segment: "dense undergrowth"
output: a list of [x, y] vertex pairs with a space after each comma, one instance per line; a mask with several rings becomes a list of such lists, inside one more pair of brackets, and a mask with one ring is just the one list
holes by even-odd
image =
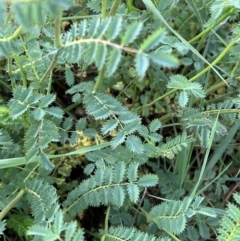
[[0, 156], [0, 228], [1, 240], [62, 240], [66, 241], [95, 240], [107, 241], [114, 240], [168, 241], [173, 240], [191, 241], [206, 240], [240, 240], [240, 226], [239, 163], [240, 111], [239, 80], [240, 52], [239, 0], [138, 0], [101, 0], [59, 0], [15, 1], [0, 1]]

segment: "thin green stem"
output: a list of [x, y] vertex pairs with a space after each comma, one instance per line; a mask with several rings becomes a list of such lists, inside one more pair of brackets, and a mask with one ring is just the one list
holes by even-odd
[[105, 231], [108, 232], [108, 223], [110, 214], [111, 206], [112, 205], [108, 205], [108, 206], [105, 218]]
[[[110, 147], [112, 143], [110, 142], [106, 142], [98, 145], [95, 145], [88, 147], [81, 148], [75, 151], [70, 152], [62, 154], [50, 155], [48, 155], [49, 159], [52, 159], [64, 157], [68, 157], [74, 155], [79, 155], [84, 154], [89, 152], [99, 150], [108, 147]], [[14, 167], [27, 164], [26, 161], [25, 157], [18, 157], [14, 158], [0, 159], [0, 169], [8, 168], [10, 167]], [[27, 163], [32, 163], [39, 162], [39, 157], [37, 157], [32, 159]]]
[[70, 111], [76, 107], [79, 106], [79, 103], [73, 103], [73, 104], [67, 107], [63, 110], [65, 114], [66, 113]]
[[[9, 82], [6, 82], [5, 78], [4, 80], [0, 79], [0, 85], [3, 85], [6, 89], [11, 90], [11, 89], [10, 85], [6, 84]], [[16, 86], [12, 86], [13, 88]]]
[[196, 75], [189, 80], [191, 82], [192, 82], [197, 79], [201, 76], [207, 72], [222, 59], [229, 51], [234, 45], [235, 44], [235, 40], [236, 39], [232, 40], [229, 44], [222, 52], [211, 64], [211, 65], [208, 66]]
[[27, 88], [27, 81], [25, 72], [22, 65], [21, 64], [19, 60], [18, 55], [14, 54], [13, 55], [13, 56], [15, 60], [18, 65], [22, 75], [22, 78], [23, 86]]
[[37, 80], [41, 79], [40, 78], [38, 74], [38, 71], [37, 71], [35, 66], [33, 62], [33, 60], [30, 54], [29, 55], [29, 51], [27, 47], [24, 43], [24, 41], [21, 37], [22, 44], [23, 43], [25, 54], [27, 58], [32, 70], [33, 70], [33, 72], [35, 75], [34, 79], [35, 78]]
[[[10, 57], [7, 59], [7, 63], [8, 73], [11, 78], [12, 75], [12, 59], [14, 58]], [[13, 79], [11, 82], [12, 89], [16, 88], [15, 87], [15, 82]], [[5, 84], [6, 87], [7, 85], [9, 89], [11, 89], [8, 85]]]
[[[213, 92], [217, 90], [218, 90], [224, 86], [225, 86], [225, 83], [221, 81], [215, 84], [210, 86], [206, 91], [206, 95], [208, 95]], [[230, 81], [230, 79], [225, 80], [229, 83]]]
[[170, 237], [176, 241], [182, 241], [176, 237], [173, 233], [169, 232], [165, 229], [163, 229]]
[[59, 53], [56, 53], [50, 65], [43, 75], [41, 79], [40, 80], [41, 83], [44, 79], [45, 81], [45, 79], [51, 72], [54, 68], [57, 62], [58, 54]]
[[121, 0], [114, 0], [114, 1], [110, 10], [109, 15], [110, 17], [111, 15], [111, 17], [115, 15], [120, 4]]
[[215, 109], [217, 110], [211, 110], [200, 112], [203, 114], [211, 115], [215, 115], [218, 114], [218, 113], [222, 115], [223, 114], [239, 113], [240, 113], [240, 110], [238, 109], [219, 109], [221, 110]]
[[9, 76], [13, 75], [12, 74], [12, 57], [9, 57], [8, 60], [8, 66], [7, 64]]
[[209, 33], [212, 29], [218, 25], [230, 16], [236, 11], [236, 8], [231, 8], [228, 12], [221, 17], [217, 22], [216, 20], [216, 23], [210, 26], [196, 36], [187, 42], [191, 43], [190, 44], [194, 42], [198, 39], [202, 37], [203, 36], [204, 36]]
[[[105, 68], [106, 70], [105, 64], [102, 69], [100, 71], [95, 84], [93, 91], [93, 93], [96, 93], [97, 92], [99, 88], [102, 84], [105, 74]], [[109, 16], [113, 16], [115, 15], [120, 4], [121, 0], [114, 0], [114, 1], [111, 8], [109, 15]], [[104, 19], [106, 16], [106, 8], [107, 0], [104, 0], [102, 6], [102, 18]]]
[[102, 69], [103, 70], [100, 70], [99, 74], [96, 81], [93, 91], [93, 93], [96, 93], [99, 88], [101, 85], [103, 81], [103, 79], [105, 75], [105, 68], [106, 70], [105, 64]]
[[150, 106], [161, 100], [174, 93], [178, 90], [176, 89], [175, 89], [168, 91], [168, 92], [161, 96], [157, 98], [151, 102], [145, 105], [138, 107], [137, 109], [147, 106]]
[[47, 89], [47, 95], [51, 93], [52, 81], [52, 70], [50, 73], [50, 76]]
[[239, 62], [237, 62], [234, 67], [233, 71], [231, 72], [231, 76], [234, 76], [239, 68]]
[[105, 19], [106, 17], [107, 8], [107, 4], [108, 0], [103, 0], [102, 2], [102, 6], [101, 15], [102, 19]]
[[207, 148], [202, 165], [202, 167], [197, 182], [190, 195], [190, 196], [193, 200], [196, 196], [196, 193], [198, 189], [198, 188], [203, 180], [202, 179], [205, 170], [207, 165], [208, 158], [210, 153], [211, 147], [214, 137], [217, 126], [219, 115], [218, 115], [213, 126], [210, 137], [209, 139]]
[[59, 10], [59, 14], [58, 15], [55, 19], [55, 25], [54, 29], [55, 33], [55, 46], [58, 48], [62, 47], [60, 35], [61, 35], [61, 20], [62, 12], [63, 11]]
[[13, 200], [8, 204], [7, 205], [0, 213], [0, 220], [2, 220], [9, 211], [9, 210], [15, 206], [17, 202], [21, 199], [24, 194], [25, 191], [23, 190], [21, 190]]
[[4, 22], [4, 26], [8, 26], [6, 25], [9, 24], [9, 22], [12, 16], [12, 10], [11, 8], [7, 15], [6, 20]]
[[160, 12], [154, 5], [151, 0], [142, 0], [148, 9], [164, 24], [169, 31], [173, 33], [176, 37], [184, 43], [188, 48], [190, 50], [198, 57], [204, 62], [208, 64], [220, 78], [224, 81], [223, 77], [219, 74], [217, 70], [203, 57], [192, 45], [181, 36], [178, 32], [174, 30], [164, 18]]
[[[235, 40], [234, 38], [229, 44], [222, 52], [211, 64], [201, 71], [196, 75], [190, 79], [189, 78], [189, 82], [193, 82], [194, 81], [200, 77], [207, 72], [223, 58], [229, 51], [234, 45], [235, 44]], [[174, 89], [169, 91], [163, 95], [157, 98], [153, 101], [148, 104], [147, 104], [143, 106], [138, 108], [141, 108], [145, 106], [150, 106], [157, 102], [174, 93], [178, 90], [176, 89]]]
[[[73, 21], [81, 19], [92, 18], [96, 18], [100, 16], [101, 15], [97, 14], [95, 15], [89, 15], [79, 16], [75, 16], [63, 17], [62, 16], [61, 21]], [[137, 17], [135, 16], [130, 16], [126, 14], [115, 14], [115, 15], [124, 17], [128, 19], [128, 18], [133, 19], [137, 19]]]
[[22, 28], [23, 27], [19, 26], [14, 33], [10, 36], [5, 38], [1, 38], [0, 41], [0, 42], [4, 42], [13, 40], [17, 38], [20, 34], [22, 30]]
[[61, 21], [75, 21], [81, 19], [91, 18], [95, 18], [101, 16], [98, 14], [94, 15], [89, 15], [77, 16], [79, 15], [75, 16], [63, 17], [62, 16]]
[[133, 6], [133, 0], [127, 0], [127, 7], [129, 12], [132, 12]]

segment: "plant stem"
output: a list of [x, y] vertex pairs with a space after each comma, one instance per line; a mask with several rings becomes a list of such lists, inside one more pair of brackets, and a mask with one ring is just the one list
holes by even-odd
[[[102, 69], [100, 71], [98, 76], [93, 90], [93, 94], [95, 94], [98, 90], [101, 85], [102, 85], [103, 79], [105, 75], [105, 68], [106, 70], [105, 64]], [[114, 0], [114, 1], [111, 8], [109, 15], [110, 17], [111, 15], [111, 17], [115, 15], [120, 4], [121, 0]], [[104, 0], [102, 6], [102, 18], [104, 19], [106, 16], [106, 10], [107, 0]]]
[[108, 232], [108, 224], [109, 218], [111, 207], [111, 205], [108, 205], [108, 206], [105, 218], [105, 231]]
[[[101, 15], [97, 14], [95, 15], [89, 15], [79, 16], [75, 16], [63, 17], [62, 16], [61, 21], [69, 21], [74, 20], [72, 21], [76, 20], [90, 18], [90, 19], [99, 17]], [[124, 17], [128, 19], [128, 18], [133, 19], [137, 19], [137, 17], [126, 15], [128, 14], [115, 14], [115, 15]]]
[[17, 38], [20, 34], [22, 30], [22, 28], [20, 25], [11, 36], [4, 38], [0, 38], [0, 42], [5, 42], [13, 40]]
[[52, 83], [52, 72], [50, 72], [50, 77], [48, 83], [47, 91], [47, 95], [51, 93]]
[[165, 229], [163, 229], [168, 235], [176, 241], [182, 241], [176, 237], [173, 233], [169, 232]]
[[198, 57], [204, 62], [208, 64], [220, 78], [224, 81], [223, 77], [219, 74], [217, 70], [203, 57], [192, 45], [181, 36], [178, 32], [174, 30], [164, 18], [160, 12], [154, 5], [151, 0], [142, 0], [148, 9], [166, 26], [167, 30], [168, 29], [182, 42], [187, 46], [189, 50], [190, 50]]
[[105, 68], [106, 70], [105, 66], [105, 64], [102, 69], [100, 71], [98, 76], [93, 90], [93, 94], [95, 94], [101, 85], [105, 74]]
[[[70, 152], [62, 154], [50, 155], [48, 155], [49, 159], [52, 159], [64, 157], [68, 157], [74, 155], [79, 155], [84, 154], [89, 152], [99, 150], [108, 147], [110, 147], [112, 143], [110, 142], [106, 142], [98, 145], [95, 145], [88, 147], [81, 148], [75, 151]], [[1, 159], [0, 164], [0, 169], [8, 168], [10, 167], [14, 167], [27, 164], [26, 161], [25, 157], [15, 157], [17, 158], [13, 158]], [[39, 157], [38, 157], [31, 159], [28, 163], [40, 162], [39, 161]]]
[[58, 48], [62, 47], [60, 35], [61, 35], [61, 20], [62, 12], [63, 11], [59, 10], [59, 13], [55, 20], [55, 29], [54, 27], [55, 35], [55, 46]]
[[225, 20], [225, 19], [233, 14], [236, 10], [236, 8], [232, 8], [217, 21], [216, 22], [215, 24], [210, 26], [196, 36], [187, 42], [191, 43], [195, 42], [195, 41], [203, 36], [204, 36], [208, 33], [215, 27]]
[[[221, 81], [213, 85], [206, 90], [206, 95], [208, 95], [213, 92], [219, 89], [225, 85], [225, 83]], [[229, 83], [230, 81], [230, 79], [225, 80]]]
[[240, 110], [238, 109], [219, 109], [221, 110], [215, 109], [217, 110], [211, 110], [200, 112], [203, 114], [211, 115], [215, 115], [219, 113], [220, 114], [228, 114], [235, 113], [233, 114], [237, 113], [240, 113]]
[[17, 202], [21, 199], [24, 194], [25, 191], [23, 190], [21, 190], [13, 200], [0, 212], [0, 220], [2, 220], [9, 211], [9, 210], [15, 206]]
[[50, 65], [43, 75], [41, 79], [40, 80], [41, 83], [50, 73], [54, 68], [57, 62], [58, 54], [57, 52], [54, 56], [54, 57]]
[[4, 27], [7, 26], [7, 25], [9, 22], [12, 16], [12, 10], [11, 8], [7, 15], [6, 20], [4, 22]]
[[110, 10], [109, 15], [111, 17], [115, 15], [120, 4], [121, 0], [114, 0], [114, 1]]
[[64, 112], [65, 113], [66, 113], [78, 106], [79, 106], [79, 103], [74, 103], [70, 105], [63, 110]]
[[[190, 79], [189, 78], [189, 82], [193, 82], [194, 81], [200, 77], [208, 71], [222, 59], [229, 51], [234, 45], [235, 44], [235, 40], [234, 38], [228, 45], [216, 59], [208, 66], [196, 75]], [[153, 101], [148, 104], [147, 104], [141, 107], [147, 106], [150, 106], [168, 96], [176, 92], [177, 90], [178, 89], [174, 89], [169, 91], [163, 95], [157, 98]], [[139, 108], [141, 108], [140, 106]]]
[[19, 56], [15, 54], [13, 54], [13, 56], [15, 60], [18, 65], [22, 75], [22, 78], [23, 86], [27, 88], [27, 81], [25, 72], [22, 65], [21, 64], [19, 60]]
[[211, 64], [211, 65], [208, 66], [196, 75], [190, 79], [188, 80], [191, 82], [192, 82], [204, 74], [220, 61], [228, 52], [234, 45], [235, 44], [235, 40], [236, 39], [232, 40], [229, 44], [222, 52]]
[[106, 17], [107, 4], [108, 0], [103, 0], [102, 2], [102, 6], [101, 15], [102, 19], [105, 19]]

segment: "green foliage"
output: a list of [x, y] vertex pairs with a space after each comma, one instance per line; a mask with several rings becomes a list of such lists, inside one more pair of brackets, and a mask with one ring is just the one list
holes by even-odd
[[[73, 191], [69, 193], [68, 197], [63, 204], [63, 206], [66, 210], [64, 211], [72, 216], [74, 216], [79, 212], [85, 209], [89, 206], [97, 207], [101, 205], [107, 205], [111, 204], [120, 207], [123, 205], [127, 193], [130, 200], [135, 203], [139, 200], [140, 187], [147, 187], [156, 186], [158, 179], [156, 175], [145, 175], [139, 178], [137, 173], [138, 167], [138, 163], [133, 163], [129, 166], [128, 173], [126, 170], [126, 165], [122, 162], [118, 162], [114, 167], [112, 166], [104, 169], [102, 168], [97, 168], [91, 178], [85, 180], [77, 187]], [[134, 173], [134, 177], [130, 175]]]
[[[139, 76], [144, 77], [145, 73], [149, 66], [149, 61], [152, 61], [163, 66], [170, 67], [178, 67], [178, 60], [171, 55], [158, 52], [149, 52], [149, 50], [157, 47], [162, 39], [163, 32], [162, 28], [152, 35], [140, 46], [140, 50], [127, 47], [127, 46], [135, 41], [143, 28], [143, 23], [133, 22], [135, 23], [130, 24], [126, 30], [122, 27], [128, 23], [120, 17], [117, 17], [104, 19], [101, 23], [100, 18], [94, 18], [88, 23], [84, 20], [78, 24], [73, 24], [70, 30], [62, 36], [63, 47], [58, 51], [60, 52], [59, 57], [63, 59], [62, 61], [73, 63], [79, 63], [83, 60], [88, 65], [95, 63], [99, 70], [101, 70], [106, 62], [106, 75], [110, 76], [115, 73], [120, 62], [123, 56], [123, 51], [125, 51], [136, 54], [135, 67]], [[120, 43], [114, 42], [119, 39]], [[89, 28], [87, 28], [87, 24], [89, 24]], [[121, 39], [118, 38], [122, 35]]]
[[201, 84], [195, 83], [190, 83], [185, 77], [180, 75], [178, 75], [170, 77], [170, 82], [169, 82], [167, 87], [170, 88], [182, 90], [182, 91], [179, 96], [178, 101], [178, 102], [181, 107], [185, 107], [187, 103], [189, 98], [189, 94], [193, 95], [193, 96], [202, 98], [205, 97], [205, 94], [200, 85]]
[[[227, 240], [238, 240], [239, 236], [240, 229], [239, 228], [239, 217], [240, 211], [239, 207], [234, 204], [230, 203], [228, 203], [228, 207], [227, 208], [226, 213], [223, 217], [220, 222], [220, 226], [218, 230], [218, 240], [220, 241]], [[237, 203], [239, 206], [240, 202], [240, 197], [236, 192], [234, 195], [234, 199]]]
[[184, 231], [186, 227], [187, 219], [198, 213], [203, 213], [204, 215], [216, 217], [216, 215], [214, 211], [209, 208], [200, 207], [201, 201], [204, 200], [200, 197], [198, 197], [193, 201], [192, 202], [191, 198], [186, 197], [181, 201], [175, 201], [165, 202], [161, 205], [157, 205], [153, 208], [151, 210], [149, 214], [148, 219], [152, 222], [156, 223], [159, 228], [175, 234], [179, 234]]
[[18, 233], [18, 235], [23, 237], [27, 240], [31, 240], [31, 238], [27, 235], [27, 231], [33, 223], [33, 221], [29, 216], [22, 214], [12, 214], [9, 218], [7, 225], [7, 228], [11, 229], [16, 232]]
[[194, 138], [188, 137], [185, 131], [182, 135], [183, 136], [178, 136], [172, 140], [168, 140], [166, 144], [162, 144], [161, 147], [157, 148], [156, 152], [152, 155], [157, 156], [165, 156], [171, 159], [173, 159], [175, 155], [181, 151], [183, 147], [187, 147], [189, 143], [193, 142], [194, 140]]
[[146, 233], [141, 232], [133, 228], [121, 227], [110, 227], [108, 234], [106, 231], [102, 230], [101, 229], [101, 233], [105, 241], [106, 240], [110, 241], [115, 240], [121, 238], [121, 240], [127, 241], [130, 240], [138, 240], [148, 241], [146, 240], [153, 241], [170, 241], [170, 239], [168, 238], [157, 238], [152, 235], [150, 235]]
[[0, 233], [2, 236], [4, 229], [5, 231], [5, 224], [6, 226], [5, 221], [6, 220], [4, 220], [0, 222]]
[[[4, 240], [64, 240], [68, 241], [83, 240], [169, 241], [174, 240], [194, 241], [204, 239], [227, 240], [239, 240], [240, 195], [233, 194], [237, 206], [228, 201], [238, 186], [239, 154], [240, 99], [239, 94], [239, 45], [240, 33], [237, 18], [240, 7], [238, 0], [153, 1], [149, 0], [138, 1], [56, 0], [17, 1], [0, 1], [0, 152], [0, 234]], [[225, 210], [224, 202], [229, 202]]]
[[[48, 241], [52, 241], [60, 239], [64, 236], [64, 240], [72, 241], [76, 240], [83, 241], [84, 239], [84, 233], [82, 229], [78, 228], [76, 222], [64, 223], [63, 216], [64, 218], [63, 214], [59, 209], [55, 214], [53, 218], [54, 221], [50, 221], [45, 225], [44, 226], [40, 225], [34, 225], [28, 229], [28, 235], [33, 235], [36, 237], [41, 237], [41, 240]], [[48, 225], [51, 225], [51, 229], [48, 228]]]

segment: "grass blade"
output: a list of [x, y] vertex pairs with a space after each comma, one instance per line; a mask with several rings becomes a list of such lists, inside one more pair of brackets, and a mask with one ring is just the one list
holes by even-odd
[[214, 67], [190, 44], [178, 33], [167, 23], [161, 14], [154, 5], [151, 0], [142, 0], [149, 10], [159, 19], [160, 19], [165, 26], [180, 40], [197, 56], [203, 61], [209, 65], [214, 71], [226, 84], [228, 86], [227, 82], [224, 79]]
[[[48, 155], [49, 159], [53, 159], [55, 158], [71, 156], [72, 155], [85, 154], [85, 153], [101, 149], [107, 147], [111, 146], [111, 142], [106, 142], [104, 143], [84, 148], [82, 148], [76, 151], [70, 152], [64, 154], [52, 155]], [[26, 162], [26, 158], [24, 157], [20, 157], [16, 158], [12, 158], [4, 159], [0, 160], [0, 169], [8, 168], [10, 167], [14, 167], [27, 164], [28, 163], [38, 162], [39, 161], [39, 157], [37, 157], [28, 162]]]

